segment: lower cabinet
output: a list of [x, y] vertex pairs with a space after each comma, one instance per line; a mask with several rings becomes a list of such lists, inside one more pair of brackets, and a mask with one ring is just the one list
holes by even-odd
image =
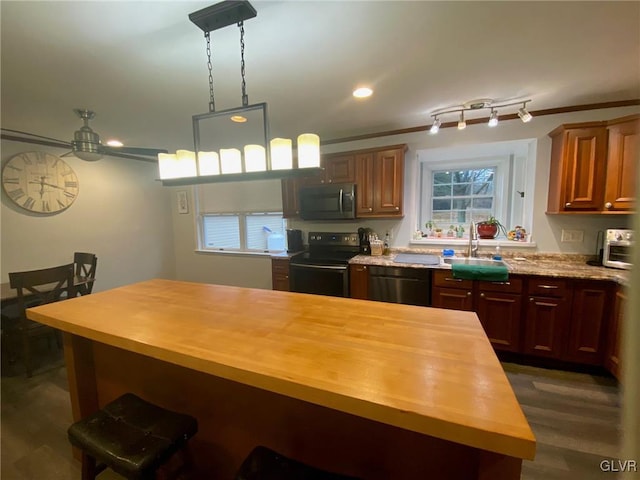
[[518, 352], [520, 347], [522, 316], [522, 279], [513, 276], [506, 282], [487, 282], [481, 281], [477, 282], [478, 292], [475, 310], [484, 329], [495, 350]]
[[350, 298], [364, 299], [368, 299], [369, 278], [368, 265], [351, 264], [349, 267]]
[[288, 291], [290, 290], [289, 277], [289, 258], [284, 258], [280, 259], [272, 258], [272, 290]]
[[626, 306], [627, 296], [624, 287], [618, 286], [615, 292], [613, 307], [609, 321], [606, 338], [605, 354], [604, 365], [616, 378], [620, 379], [621, 375], [621, 365], [620, 361], [621, 349], [621, 333]]
[[451, 270], [435, 270], [433, 274], [432, 303], [432, 307], [458, 310], [473, 311], [473, 281], [453, 278]]

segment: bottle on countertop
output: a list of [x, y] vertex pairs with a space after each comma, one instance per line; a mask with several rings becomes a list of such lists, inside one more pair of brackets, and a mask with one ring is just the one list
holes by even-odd
[[492, 258], [494, 259], [492, 260], [502, 260], [501, 249], [499, 242], [496, 246], [495, 252]]

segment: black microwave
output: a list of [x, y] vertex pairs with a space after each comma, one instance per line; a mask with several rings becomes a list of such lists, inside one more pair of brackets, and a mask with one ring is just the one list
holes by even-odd
[[356, 191], [355, 184], [349, 183], [347, 184], [331, 184], [301, 187], [299, 191], [299, 201], [300, 217], [304, 220], [325, 220], [356, 219]]

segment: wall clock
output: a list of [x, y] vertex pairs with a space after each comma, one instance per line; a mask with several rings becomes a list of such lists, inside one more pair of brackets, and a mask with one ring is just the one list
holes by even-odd
[[41, 152], [23, 152], [10, 158], [2, 169], [2, 182], [3, 188], [10, 200], [20, 207], [34, 213], [43, 214], [57, 213], [69, 207], [75, 200], [79, 191], [79, 182], [74, 170], [60, 158], [52, 154]]

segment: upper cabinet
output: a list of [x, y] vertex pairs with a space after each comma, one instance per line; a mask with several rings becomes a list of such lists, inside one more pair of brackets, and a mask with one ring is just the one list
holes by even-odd
[[403, 213], [402, 202], [403, 198], [404, 156], [406, 145], [395, 145], [387, 147], [323, 155], [322, 162], [324, 173], [315, 177], [282, 180], [283, 215], [288, 218], [298, 216], [299, 212], [298, 203], [298, 191], [301, 186], [329, 183], [356, 183], [357, 214], [358, 218], [387, 218], [402, 217]]
[[640, 114], [606, 122], [594, 122], [562, 125], [549, 134], [552, 139], [552, 145], [548, 202], [547, 213], [628, 213], [634, 208], [635, 190], [635, 172], [637, 167]]

